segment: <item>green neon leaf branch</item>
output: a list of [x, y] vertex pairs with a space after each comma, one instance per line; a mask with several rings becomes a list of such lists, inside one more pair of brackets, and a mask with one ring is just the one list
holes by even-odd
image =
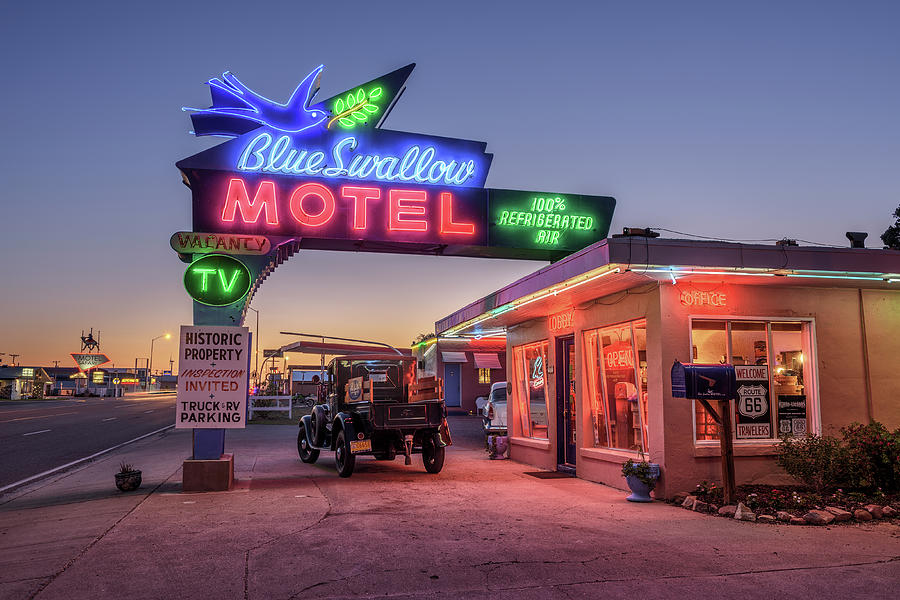
[[331, 128], [335, 121], [345, 128], [352, 128], [359, 124], [368, 121], [369, 115], [373, 115], [379, 111], [380, 107], [376, 101], [383, 96], [383, 89], [379, 86], [373, 88], [367, 92], [362, 88], [348, 92], [345, 97], [339, 97], [334, 103], [332, 110], [333, 115], [327, 124], [327, 128]]

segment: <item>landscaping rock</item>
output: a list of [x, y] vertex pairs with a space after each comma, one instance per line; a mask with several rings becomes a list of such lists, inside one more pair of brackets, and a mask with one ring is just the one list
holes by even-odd
[[777, 520], [781, 522], [790, 523], [794, 516], [787, 512], [783, 511], [777, 511], [776, 516]]
[[884, 506], [882, 509], [884, 518], [892, 518], [898, 516], [898, 511], [890, 506]]
[[803, 515], [803, 519], [808, 523], [812, 525], [830, 525], [835, 519], [836, 516], [827, 511], [819, 510], [811, 510]]
[[682, 504], [686, 497], [690, 495], [688, 492], [678, 492], [673, 496], [672, 501], [675, 504]]
[[696, 499], [693, 495], [688, 495], [682, 503], [682, 507], [692, 511]]
[[755, 513], [753, 513], [743, 502], [739, 502], [736, 509], [734, 514], [734, 518], [739, 520], [746, 521], [755, 522], [757, 518]]
[[835, 522], [843, 522], [851, 520], [852, 516], [850, 512], [837, 507], [826, 507], [826, 511], [832, 514], [835, 518]]
[[757, 522], [762, 523], [774, 523], [776, 522], [776, 518], [774, 516], [768, 515], [759, 515], [757, 518]]
[[699, 500], [695, 500], [693, 510], [697, 512], [705, 512], [703, 513], [709, 512], [709, 504], [705, 502]]
[[871, 514], [874, 519], [880, 519], [884, 516], [882, 507], [874, 504], [864, 506], [865, 510]]
[[871, 514], [867, 511], [862, 509], [858, 509], [853, 512], [853, 516], [857, 521], [864, 522], [871, 521], [873, 518]]
[[792, 525], [805, 525], [808, 523], [807, 522], [804, 518], [800, 517], [791, 517], [789, 523]]
[[718, 509], [717, 513], [722, 516], [733, 518], [736, 512], [737, 506], [733, 505], [727, 505]]

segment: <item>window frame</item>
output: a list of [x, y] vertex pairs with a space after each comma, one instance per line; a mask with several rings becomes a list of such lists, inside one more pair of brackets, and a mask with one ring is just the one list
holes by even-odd
[[[513, 390], [513, 403], [515, 408], [513, 416], [513, 428], [519, 428], [519, 437], [542, 442], [550, 442], [550, 406], [548, 385], [550, 381], [549, 370], [550, 339], [540, 339], [512, 347], [513, 361], [513, 372], [512, 376]], [[547, 432], [546, 437], [538, 437], [534, 435], [533, 421], [531, 417], [529, 387], [529, 375], [527, 366], [526, 351], [534, 347], [544, 347], [541, 355], [544, 373], [543, 395], [547, 421]], [[524, 429], [523, 414], [521, 410], [523, 404], [528, 406], [528, 422], [531, 423], [526, 432]], [[521, 382], [517, 381], [520, 367], [522, 370], [523, 378]], [[521, 398], [522, 393], [526, 393], [525, 402]], [[507, 388], [507, 402], [509, 402], [509, 388]]]
[[[702, 314], [690, 314], [688, 318], [688, 356], [693, 357], [694, 321], [724, 321], [726, 325], [726, 357], [732, 357], [731, 322], [736, 321], [765, 322], [766, 326], [767, 354], [767, 362], [770, 368], [770, 404], [775, 410], [775, 403], [772, 398], [773, 393], [771, 383], [774, 356], [772, 345], [772, 323], [801, 323], [801, 341], [808, 351], [808, 358], [803, 361], [809, 367], [809, 373], [804, 373], [804, 379], [808, 380], [807, 391], [807, 433], [820, 435], [822, 428], [819, 395], [819, 370], [815, 322], [815, 317], [773, 316], [745, 316]], [[692, 439], [695, 447], [718, 447], [720, 443], [719, 439], [711, 440], [697, 440], [697, 412], [699, 404], [696, 400], [692, 400]], [[732, 443], [736, 446], [771, 446], [780, 442], [780, 438], [736, 439], [736, 427], [733, 426]], [[736, 408], [733, 399], [729, 404], [732, 416]], [[773, 427], [773, 433], [777, 433], [777, 422]]]
[[[611, 446], [590, 445], [584, 447], [593, 450], [620, 452], [630, 456], [650, 456], [649, 441], [649, 427], [643, 423], [645, 419], [649, 422], [649, 407], [649, 401], [645, 412], [641, 398], [642, 386], [640, 367], [639, 351], [636, 344], [635, 331], [636, 325], [642, 324], [645, 332], [645, 353], [646, 345], [647, 317], [639, 317], [588, 329], [582, 331], [582, 344], [584, 348], [585, 366], [588, 370], [586, 381], [587, 390], [586, 397], [588, 401], [586, 408], [588, 413], [593, 410], [593, 391], [590, 385], [597, 385], [600, 392], [603, 409], [603, 423], [605, 428], [607, 443], [612, 443], [611, 429], [609, 419], [609, 400], [606, 396], [607, 390], [606, 369], [602, 362], [603, 347], [601, 335], [603, 331], [628, 326], [630, 331], [633, 365], [635, 384], [638, 394], [638, 416], [641, 435], [641, 450], [633, 450]], [[593, 346], [589, 340], [591, 334], [597, 335], [596, 349], [602, 366], [599, 370], [599, 377], [593, 376], [594, 362], [597, 358], [592, 354]]]
[[[478, 385], [492, 385], [492, 374], [490, 368], [476, 368], [476, 377]], [[482, 376], [486, 374], [486, 382]]]

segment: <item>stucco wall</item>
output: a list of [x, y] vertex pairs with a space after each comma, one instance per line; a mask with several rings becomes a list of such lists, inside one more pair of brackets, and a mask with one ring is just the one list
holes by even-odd
[[[663, 343], [662, 362], [665, 367], [677, 359], [687, 363], [691, 358], [689, 316], [718, 317], [813, 318], [813, 356], [806, 363], [817, 367], [806, 371], [807, 388], [818, 388], [818, 403], [810, 406], [810, 430], [828, 435], [838, 435], [840, 427], [855, 422], [868, 422], [859, 290], [843, 288], [812, 288], [718, 284], [714, 288], [726, 294], [729, 303], [725, 308], [700, 308], [683, 306], [680, 301], [681, 285], [666, 285], [661, 288], [661, 302]], [[690, 401], [672, 398], [670, 378], [664, 376], [665, 398], [664, 420], [666, 429], [665, 461], [669, 477], [663, 495], [690, 489], [701, 479], [721, 481], [720, 455], [717, 444], [694, 444], [692, 435], [693, 411]], [[890, 401], [891, 379], [897, 383], [898, 315], [898, 293], [869, 291], [862, 293], [867, 317], [869, 358], [876, 418], [897, 419], [896, 400]], [[735, 445], [737, 483], [779, 483], [787, 480], [774, 461], [775, 443], [749, 442]]]
[[[663, 476], [654, 495], [665, 498], [679, 491], [692, 489], [700, 480], [721, 481], [721, 461], [718, 442], [695, 443], [693, 434], [694, 404], [689, 400], [672, 398], [669, 371], [674, 361], [691, 362], [690, 317], [714, 318], [810, 319], [811, 356], [806, 357], [805, 383], [810, 401], [809, 426], [813, 432], [837, 435], [840, 427], [856, 422], [868, 422], [871, 414], [892, 429], [900, 425], [900, 291], [860, 290], [853, 288], [812, 288], [721, 283], [693, 286], [726, 294], [726, 307], [689, 307], [681, 304], [681, 293], [689, 283], [661, 283], [602, 298], [575, 307], [572, 330], [550, 334], [546, 317], [511, 327], [507, 337], [507, 378], [513, 379], [513, 347], [542, 340], [549, 341], [548, 363], [557, 373], [556, 337], [574, 334], [578, 447], [577, 476], [625, 489], [620, 466], [632, 453], [593, 447], [583, 331], [646, 317], [647, 331], [649, 459], [661, 464]], [[556, 376], [547, 376], [549, 441], [522, 440], [514, 402], [508, 403], [512, 458], [541, 468], [556, 469], [557, 459]], [[737, 483], [781, 483], [789, 481], [774, 461], [776, 442], [742, 441], [735, 444]], [[871, 410], [867, 401], [863, 335], [861, 314], [865, 314], [865, 346], [868, 358]]]
[[874, 418], [892, 429], [900, 428], [900, 291], [886, 291], [866, 290], [861, 293], [865, 316], [866, 344], [868, 349], [871, 389]]

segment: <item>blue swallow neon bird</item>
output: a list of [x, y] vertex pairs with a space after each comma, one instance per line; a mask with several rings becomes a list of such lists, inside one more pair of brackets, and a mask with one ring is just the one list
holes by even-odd
[[182, 108], [195, 113], [191, 115], [195, 135], [217, 135], [236, 136], [256, 128], [261, 125], [288, 133], [297, 133], [315, 128], [325, 122], [328, 117], [326, 112], [317, 108], [309, 108], [309, 103], [318, 90], [320, 77], [325, 65], [320, 65], [304, 78], [284, 104], [270, 100], [252, 91], [229, 72], [225, 72], [221, 78], [214, 78], [208, 81], [213, 103], [209, 109]]

